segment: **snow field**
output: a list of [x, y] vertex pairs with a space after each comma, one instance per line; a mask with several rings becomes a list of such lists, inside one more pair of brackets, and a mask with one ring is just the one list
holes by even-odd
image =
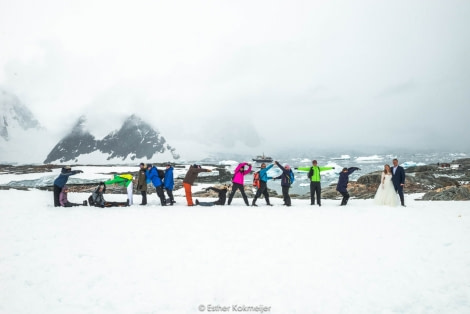
[[[201, 313], [198, 307], [244, 305], [269, 307], [269, 313], [468, 313], [470, 309], [470, 209], [469, 202], [438, 202], [414, 201], [414, 196], [406, 195], [407, 208], [378, 207], [370, 200], [351, 199], [347, 207], [338, 206], [341, 201], [323, 200], [323, 207], [309, 206], [309, 201], [295, 199], [291, 208], [282, 207], [282, 199], [273, 198], [274, 207], [266, 207], [261, 199], [258, 208], [246, 207], [241, 199], [235, 198], [231, 206], [186, 207], [184, 198], [177, 196], [175, 206], [157, 207], [156, 195], [149, 196], [150, 205], [100, 209], [90, 207], [52, 208], [52, 192], [38, 191], [0, 191], [0, 313]], [[69, 194], [69, 199], [74, 202], [87, 198], [86, 194]], [[122, 201], [125, 195], [106, 195], [108, 201]], [[140, 202], [140, 195], [134, 195], [134, 203]]]

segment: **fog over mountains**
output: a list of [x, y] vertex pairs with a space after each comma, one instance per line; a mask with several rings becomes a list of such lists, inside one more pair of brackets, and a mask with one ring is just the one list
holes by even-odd
[[132, 115], [126, 119], [119, 130], [113, 131], [100, 140], [95, 138], [85, 127], [86, 121], [86, 116], [81, 116], [70, 132], [55, 146], [44, 161], [44, 163], [80, 162], [82, 156], [100, 152], [105, 156], [107, 161], [114, 159], [131, 161], [143, 159], [150, 160], [154, 155], [159, 154], [170, 153], [172, 159], [178, 159], [179, 155], [175, 153], [175, 149], [170, 146], [159, 132], [155, 130], [147, 123], [135, 115]]
[[40, 125], [31, 112], [14, 94], [8, 92], [0, 87], [0, 137], [6, 141], [10, 141], [14, 135], [16, 133], [29, 130], [40, 129]]
[[87, 127], [87, 117], [83, 115], [72, 125], [69, 132], [54, 145], [54, 140], [47, 128], [42, 126], [25, 104], [16, 95], [0, 88], [0, 162], [16, 163], [122, 163], [136, 161], [148, 161], [155, 157], [164, 162], [181, 158], [176, 151], [157, 130], [136, 115], [130, 115], [122, 124], [119, 129], [109, 130], [104, 138], [98, 140], [93, 134], [93, 128]]

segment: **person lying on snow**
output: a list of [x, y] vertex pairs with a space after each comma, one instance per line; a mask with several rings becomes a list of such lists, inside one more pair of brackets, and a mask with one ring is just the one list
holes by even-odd
[[126, 202], [109, 202], [105, 201], [103, 194], [105, 193], [106, 189], [104, 182], [101, 182], [100, 184], [88, 199], [89, 201], [90, 206], [101, 207], [101, 208], [108, 207], [122, 207], [129, 206], [129, 200]]
[[68, 201], [68, 195], [69, 189], [67, 185], [65, 185], [62, 189], [60, 194], [59, 197], [59, 201], [61, 206], [64, 207], [70, 207], [79, 206], [84, 205], [82, 206], [87, 206], [87, 202], [85, 199], [82, 204], [74, 203]]
[[213, 187], [209, 187], [205, 189], [207, 191], [212, 190], [218, 193], [218, 197], [219, 197], [217, 201], [209, 202], [200, 202], [197, 198], [196, 201], [196, 205], [204, 206], [225, 205], [227, 192], [230, 186], [225, 185], [220, 189]]

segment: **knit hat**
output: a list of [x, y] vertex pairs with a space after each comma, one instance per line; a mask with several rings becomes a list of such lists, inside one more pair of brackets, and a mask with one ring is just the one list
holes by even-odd
[[290, 165], [286, 164], [285, 163], [284, 168], [289, 169], [290, 169]]

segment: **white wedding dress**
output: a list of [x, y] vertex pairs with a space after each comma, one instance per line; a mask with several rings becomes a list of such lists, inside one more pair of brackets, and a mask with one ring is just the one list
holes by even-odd
[[392, 180], [392, 174], [386, 174], [382, 172], [381, 183], [377, 190], [374, 200], [375, 204], [377, 205], [398, 206], [399, 202], [398, 201], [398, 196], [395, 190]]

